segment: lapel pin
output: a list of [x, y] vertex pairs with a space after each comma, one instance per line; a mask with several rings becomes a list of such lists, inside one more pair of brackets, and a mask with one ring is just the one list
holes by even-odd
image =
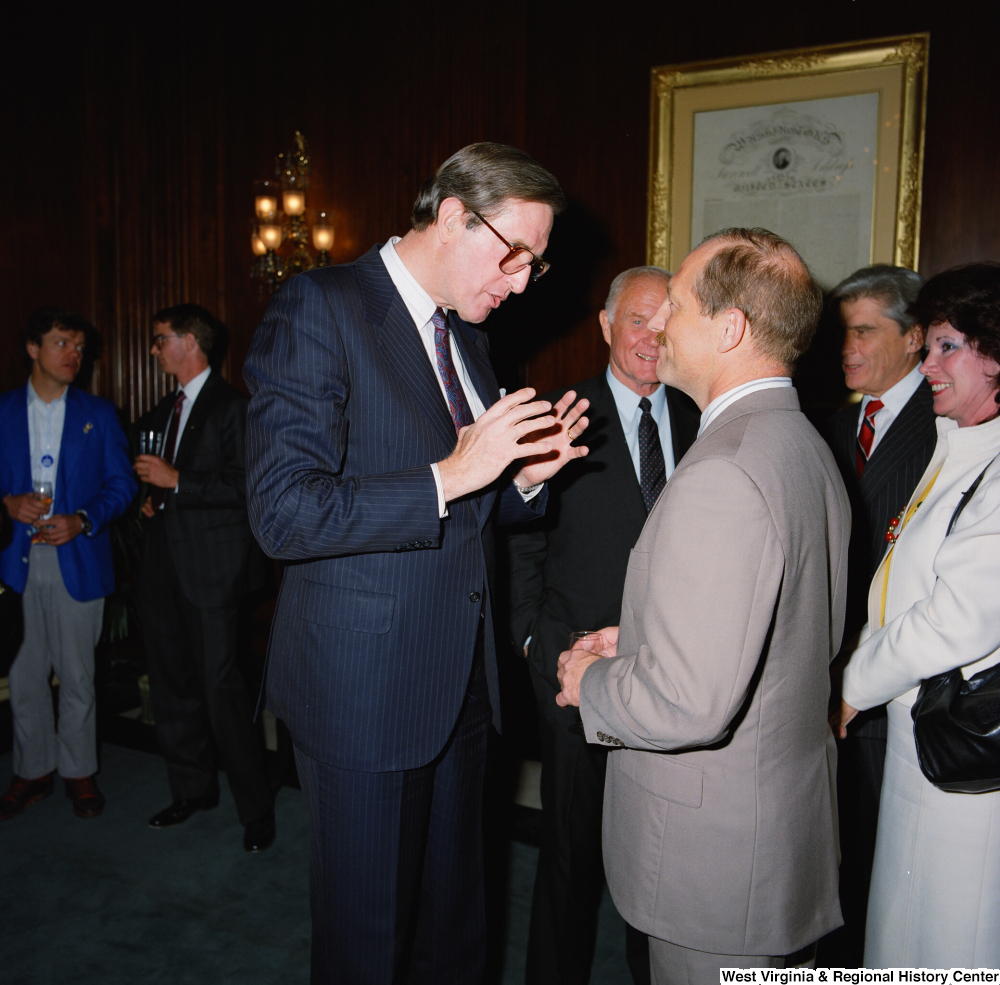
[[84, 434], [87, 434], [93, 427], [92, 423], [89, 422], [84, 425], [83, 430]]

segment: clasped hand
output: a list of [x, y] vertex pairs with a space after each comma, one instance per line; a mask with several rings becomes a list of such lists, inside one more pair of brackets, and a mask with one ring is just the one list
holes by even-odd
[[586, 446], [573, 447], [572, 443], [588, 427], [588, 419], [582, 415], [590, 405], [587, 399], [576, 401], [575, 391], [568, 391], [555, 405], [543, 400], [533, 400], [535, 390], [525, 388], [502, 398], [487, 410], [472, 424], [461, 429], [455, 449], [447, 459], [437, 463], [446, 502], [477, 492], [488, 486], [513, 462], [522, 461], [515, 479], [522, 485], [533, 485], [547, 480], [569, 461], [587, 455]]
[[30, 493], [6, 496], [3, 501], [11, 518], [17, 521], [33, 527], [37, 525], [37, 529], [44, 543], [53, 546], [63, 546], [81, 533], [83, 525], [81, 518], [75, 514], [60, 514], [54, 515], [39, 523], [49, 507], [51, 500], [42, 501], [36, 494]]
[[557, 675], [562, 690], [556, 697], [556, 703], [561, 707], [580, 706], [580, 683], [587, 668], [598, 659], [616, 656], [618, 633], [618, 626], [608, 626], [599, 631], [601, 640], [587, 646], [564, 651], [559, 655]]

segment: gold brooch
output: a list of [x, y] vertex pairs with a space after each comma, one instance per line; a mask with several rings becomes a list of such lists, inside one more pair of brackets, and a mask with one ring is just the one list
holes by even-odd
[[92, 423], [89, 422], [84, 425], [83, 430], [84, 434], [87, 434], [93, 427]]

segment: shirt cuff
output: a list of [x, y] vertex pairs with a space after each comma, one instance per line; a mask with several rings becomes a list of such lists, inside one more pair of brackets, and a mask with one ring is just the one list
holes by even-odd
[[542, 482], [526, 488], [526, 491], [522, 491], [518, 488], [517, 490], [524, 502], [528, 502], [539, 494], [544, 486], [544, 482]]
[[438, 500], [439, 518], [443, 518], [448, 517], [449, 513], [444, 496], [443, 486], [437, 463], [431, 463], [430, 467], [432, 471], [437, 493]]

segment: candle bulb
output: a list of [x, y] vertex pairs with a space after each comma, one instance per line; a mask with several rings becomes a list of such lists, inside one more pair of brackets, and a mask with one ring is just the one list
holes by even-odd
[[303, 214], [305, 210], [305, 196], [303, 192], [286, 190], [283, 194], [283, 206], [284, 210], [288, 215], [295, 216], [299, 216]]
[[259, 235], [255, 233], [252, 236], [251, 245], [253, 254], [257, 256], [261, 256], [266, 254], [267, 248]]
[[259, 228], [259, 237], [267, 250], [276, 250], [281, 244], [283, 238], [283, 234], [281, 225], [276, 223], [262, 223]]
[[321, 250], [330, 250], [334, 242], [334, 230], [330, 227], [325, 227], [315, 226], [313, 232], [313, 243], [316, 249]]
[[255, 197], [255, 211], [258, 218], [264, 219], [271, 218], [277, 210], [277, 198], [266, 195], [260, 195]]

